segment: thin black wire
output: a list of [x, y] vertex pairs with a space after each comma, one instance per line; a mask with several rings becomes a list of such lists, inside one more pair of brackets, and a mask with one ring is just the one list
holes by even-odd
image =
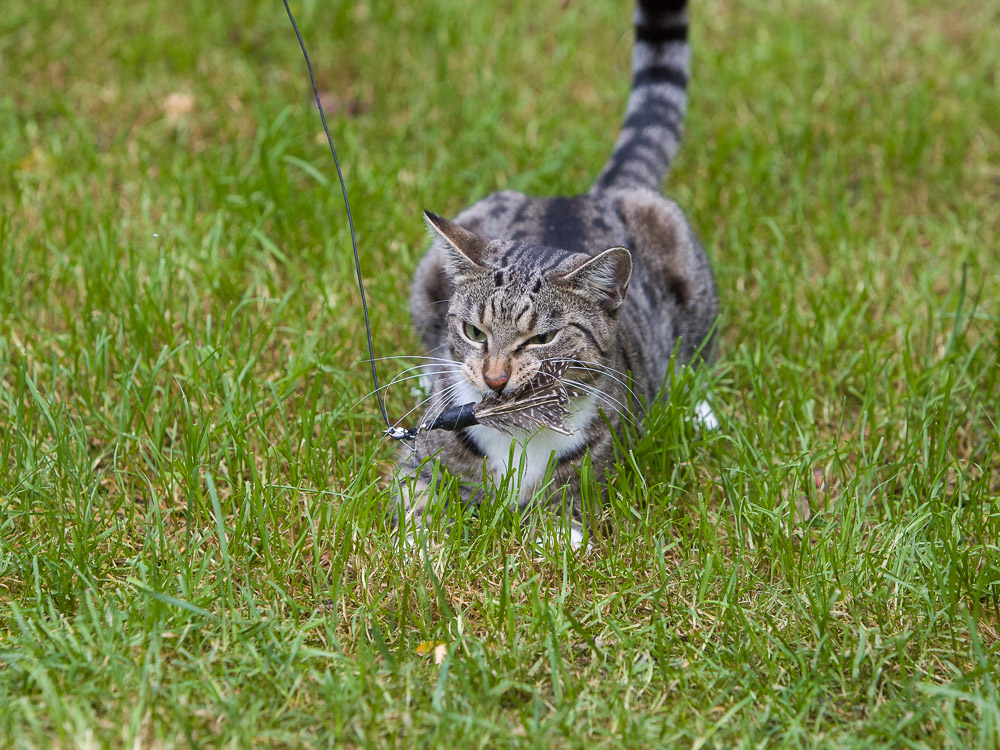
[[344, 180], [335, 148], [328, 127], [308, 53], [287, 0], [283, 0], [284, 6], [301, 48], [308, 70], [317, 106], [328, 142], [336, 167], [348, 218], [358, 284], [364, 313], [367, 343], [372, 375], [379, 407], [387, 428], [391, 431], [393, 426], [388, 416], [381, 391], [375, 363], [369, 316], [352, 216]]

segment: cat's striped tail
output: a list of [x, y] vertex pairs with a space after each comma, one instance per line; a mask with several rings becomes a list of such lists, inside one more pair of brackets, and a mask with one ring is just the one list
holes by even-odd
[[678, 148], [687, 101], [686, 89], [690, 71], [690, 54], [686, 0], [639, 0], [635, 15], [635, 41], [632, 66], [632, 89], [628, 100], [624, 123], [612, 153], [590, 192], [595, 193], [615, 188], [647, 187], [658, 191]]

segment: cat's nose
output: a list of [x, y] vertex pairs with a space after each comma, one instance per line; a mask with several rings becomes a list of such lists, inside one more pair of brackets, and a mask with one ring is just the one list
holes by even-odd
[[495, 377], [492, 377], [484, 374], [484, 382], [493, 390], [497, 393], [501, 393], [509, 378], [509, 374], [505, 373]]

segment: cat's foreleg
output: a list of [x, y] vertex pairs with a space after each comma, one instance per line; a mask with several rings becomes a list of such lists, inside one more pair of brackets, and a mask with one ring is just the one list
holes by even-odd
[[525, 521], [536, 526], [537, 531], [534, 541], [536, 545], [545, 546], [553, 545], [557, 549], [567, 545], [573, 550], [584, 549], [589, 552], [593, 547], [592, 535], [587, 523], [581, 489], [580, 466], [573, 462], [556, 465], [550, 481], [542, 483], [544, 487], [535, 490], [530, 501], [525, 508]]

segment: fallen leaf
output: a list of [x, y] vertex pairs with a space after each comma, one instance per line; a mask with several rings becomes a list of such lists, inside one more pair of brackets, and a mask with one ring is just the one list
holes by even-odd
[[447, 649], [446, 645], [442, 643], [435, 647], [433, 655], [435, 664], [440, 665], [444, 660], [447, 654]]
[[819, 490], [829, 491], [829, 481], [823, 468], [815, 468], [813, 472], [813, 476], [815, 487]]
[[195, 102], [195, 98], [191, 93], [177, 92], [173, 92], [166, 97], [161, 106], [168, 124], [172, 127], [176, 127], [182, 118], [193, 110]]
[[427, 641], [419, 643], [415, 650], [418, 655], [425, 656], [429, 656], [433, 655], [434, 663], [439, 665], [443, 662], [447, 652], [447, 645], [442, 642]]
[[326, 114], [330, 117], [346, 116], [352, 118], [369, 111], [372, 106], [371, 102], [360, 98], [336, 95], [322, 90], [319, 95], [321, 104]]
[[808, 498], [804, 494], [795, 498], [795, 506], [793, 518], [794, 522], [799, 524], [807, 522], [812, 518], [813, 514]]

